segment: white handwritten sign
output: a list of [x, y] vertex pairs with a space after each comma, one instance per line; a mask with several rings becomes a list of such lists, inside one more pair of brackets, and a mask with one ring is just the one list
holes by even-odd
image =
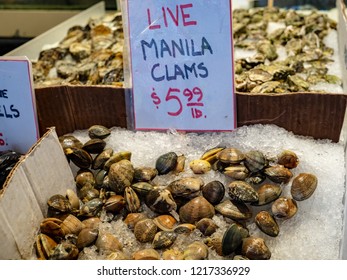
[[38, 139], [39, 135], [36, 112], [36, 106], [33, 88], [31, 69], [31, 62], [25, 57], [0, 57], [0, 151], [9, 150], [13, 150], [19, 153], [26, 153], [29, 149]]
[[139, 130], [164, 129], [173, 128], [178, 130], [193, 131], [218, 131], [233, 130], [236, 126], [236, 118], [233, 70], [232, 17], [230, 0], [187, 0], [175, 1], [159, 0], [155, 1], [149, 0], [123, 0], [123, 9], [127, 14], [124, 18], [128, 18], [127, 24], [129, 40], [130, 66], [130, 81], [132, 89], [134, 120], [134, 128]]

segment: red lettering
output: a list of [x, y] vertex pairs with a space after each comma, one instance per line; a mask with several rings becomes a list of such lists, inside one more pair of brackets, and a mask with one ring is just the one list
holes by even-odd
[[191, 8], [194, 6], [191, 4], [182, 4], [184, 5], [180, 5], [181, 12], [182, 16], [183, 25], [186, 26], [193, 25], [197, 25], [197, 22], [192, 20], [191, 21], [187, 21], [185, 20], [190, 18], [190, 14], [186, 13], [185, 13], [184, 9]]
[[154, 24], [152, 23], [150, 9], [147, 9], [147, 14], [149, 29], [160, 29], [161, 26], [158, 24]]
[[175, 25], [178, 26], [179, 22], [179, 12], [177, 4], [176, 6], [176, 17], [173, 13], [170, 8], [167, 8], [167, 10], [169, 13]]

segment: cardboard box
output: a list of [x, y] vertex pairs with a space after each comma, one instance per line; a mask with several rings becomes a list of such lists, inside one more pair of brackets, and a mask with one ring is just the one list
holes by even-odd
[[[47, 210], [46, 201], [53, 194], [65, 192], [67, 188], [72, 188], [74, 184], [72, 173], [58, 141], [58, 136], [79, 129], [86, 129], [96, 123], [109, 127], [114, 126], [127, 127], [126, 89], [107, 86], [57, 86], [55, 87], [39, 88], [35, 89], [40, 132], [42, 137], [14, 169], [0, 194], [0, 240], [1, 244], [0, 259], [34, 259], [33, 242], [40, 222]], [[344, 127], [347, 96], [343, 94], [299, 93], [283, 94], [279, 95], [236, 93], [238, 125], [265, 124], [275, 124], [298, 135], [311, 136], [317, 139], [330, 139], [335, 142], [341, 141], [345, 144], [346, 127]], [[69, 21], [46, 33], [8, 55], [26, 55], [30, 58], [36, 58], [42, 44], [49, 43], [46, 39], [52, 37], [51, 42], [55, 42], [58, 34], [63, 34], [73, 23]], [[344, 238], [341, 245], [341, 258], [347, 259], [347, 219], [345, 214]], [[85, 21], [89, 18], [92, 10], [88, 9], [78, 18], [70, 19], [75, 23]], [[346, 22], [339, 24], [339, 32], [346, 32]], [[18, 201], [22, 209], [20, 215], [15, 209]], [[102, 5], [97, 5], [97, 14], [102, 12]], [[338, 5], [341, 10], [344, 5], [342, 1], [338, 1]]]

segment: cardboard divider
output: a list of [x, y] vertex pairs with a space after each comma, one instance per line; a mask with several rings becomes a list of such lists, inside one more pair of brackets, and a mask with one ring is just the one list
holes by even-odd
[[0, 259], [36, 259], [36, 255], [34, 249], [34, 243], [41, 221], [46, 216], [48, 208], [47, 202], [50, 197], [55, 194], [60, 194], [65, 195], [67, 189], [69, 188], [76, 191], [74, 177], [61, 146], [54, 128], [50, 128], [43, 136], [19, 162], [6, 181], [0, 194], [0, 242], [1, 246], [0, 255]]

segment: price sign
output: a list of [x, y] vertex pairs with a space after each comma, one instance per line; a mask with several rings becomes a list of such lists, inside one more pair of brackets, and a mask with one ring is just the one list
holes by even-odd
[[236, 118], [233, 70], [232, 17], [230, 0], [178, 0], [174, 1], [160, 0], [123, 0], [123, 18], [128, 19], [125, 26], [128, 33], [129, 40], [130, 66], [130, 86], [132, 90], [134, 128], [141, 130], [173, 129], [189, 131], [222, 131], [233, 130], [236, 126]]
[[36, 107], [33, 86], [31, 68], [31, 62], [25, 57], [0, 57], [0, 151], [9, 150], [14, 150], [20, 153], [26, 153], [29, 149], [38, 139], [39, 135], [36, 112]]

